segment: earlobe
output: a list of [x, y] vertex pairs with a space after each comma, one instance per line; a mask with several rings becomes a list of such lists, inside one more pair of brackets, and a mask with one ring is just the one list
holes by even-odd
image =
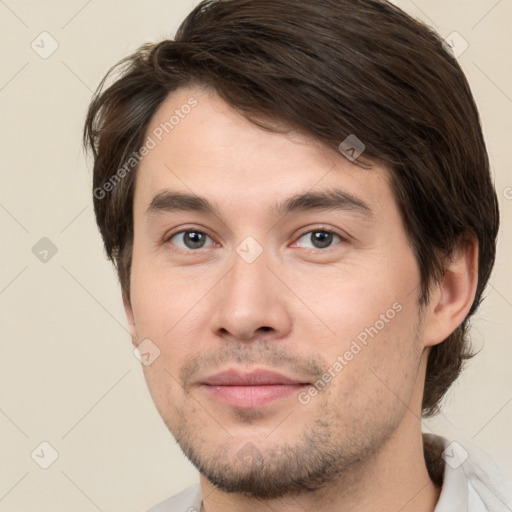
[[445, 340], [465, 319], [473, 303], [478, 283], [478, 257], [479, 251], [476, 239], [470, 239], [462, 242], [446, 265], [444, 275], [440, 282], [433, 288], [428, 309], [425, 328], [425, 347], [433, 346]]
[[129, 330], [133, 346], [137, 346], [137, 341], [136, 328], [135, 321], [131, 304], [128, 298], [123, 294], [123, 304], [128, 323]]

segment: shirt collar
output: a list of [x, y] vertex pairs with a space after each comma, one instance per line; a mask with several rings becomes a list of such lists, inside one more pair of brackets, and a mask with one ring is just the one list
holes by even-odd
[[[469, 493], [468, 478], [464, 465], [464, 459], [458, 451], [456, 446], [443, 437], [435, 435], [435, 438], [444, 445], [443, 457], [445, 461], [443, 483], [440, 495], [436, 506], [433, 512], [464, 512], [468, 511], [468, 491]], [[423, 434], [427, 436], [433, 434]]]

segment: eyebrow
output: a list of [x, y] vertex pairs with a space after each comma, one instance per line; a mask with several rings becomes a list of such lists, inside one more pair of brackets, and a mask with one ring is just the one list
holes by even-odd
[[[327, 189], [327, 190], [297, 194], [275, 204], [270, 210], [272, 215], [278, 217], [294, 212], [317, 211], [351, 211], [372, 218], [374, 214], [368, 204], [361, 199], [341, 189]], [[166, 190], [157, 194], [152, 200], [146, 211], [146, 215], [155, 215], [163, 213], [182, 212], [197, 212], [221, 217], [220, 211], [217, 205], [200, 196]]]

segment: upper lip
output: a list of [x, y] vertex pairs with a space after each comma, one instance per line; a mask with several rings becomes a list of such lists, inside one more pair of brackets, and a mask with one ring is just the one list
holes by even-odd
[[271, 370], [257, 369], [250, 371], [242, 371], [234, 369], [229, 369], [210, 376], [201, 381], [202, 384], [214, 386], [247, 386], [270, 385], [287, 385], [307, 384], [306, 382], [286, 376], [280, 373]]

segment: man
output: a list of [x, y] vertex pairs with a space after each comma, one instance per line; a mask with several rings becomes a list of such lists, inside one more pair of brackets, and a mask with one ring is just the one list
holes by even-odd
[[121, 76], [95, 96], [86, 121], [85, 138], [94, 155], [94, 200], [96, 216], [108, 255], [116, 264], [133, 342], [142, 358], [145, 377], [158, 411], [186, 455], [200, 471], [200, 484], [152, 508], [151, 511], [407, 511], [512, 510], [494, 481], [473, 458], [465, 459], [462, 446], [421, 431], [421, 418], [437, 413], [440, 401], [472, 353], [467, 340], [468, 320], [478, 307], [494, 262], [499, 212], [476, 108], [463, 72], [438, 36], [391, 4], [377, 0], [207, 0], [198, 5], [181, 26], [174, 41], [145, 46], [123, 63]]

